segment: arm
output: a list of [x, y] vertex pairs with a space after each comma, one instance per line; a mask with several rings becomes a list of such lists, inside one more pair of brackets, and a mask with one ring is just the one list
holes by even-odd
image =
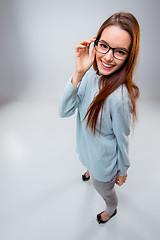
[[127, 177], [127, 170], [129, 167], [130, 166], [128, 152], [129, 143], [129, 139], [131, 120], [131, 113], [129, 104], [127, 100], [125, 101], [126, 100], [122, 101], [122, 100], [117, 103], [112, 112], [112, 121], [113, 131], [117, 140], [118, 152], [118, 171], [117, 175], [116, 182], [118, 185], [122, 185], [125, 181]]
[[65, 117], [69, 117], [73, 115], [80, 102], [80, 93], [78, 96], [78, 91], [79, 87], [74, 86], [71, 82], [72, 81], [69, 81], [66, 87], [62, 96], [61, 97], [59, 105], [59, 113], [60, 117], [64, 118]]
[[95, 55], [95, 49], [92, 50], [91, 56], [89, 56], [89, 48], [91, 43], [94, 42], [95, 38], [91, 38], [88, 40], [82, 41], [77, 47], [76, 45], [75, 54], [75, 70], [73, 74], [72, 79], [67, 85], [63, 95], [61, 98], [59, 106], [59, 113], [61, 117], [68, 117], [74, 114], [76, 109], [81, 101], [84, 94], [85, 85], [84, 80], [82, 82], [82, 79], [88, 70], [89, 70], [93, 63]]

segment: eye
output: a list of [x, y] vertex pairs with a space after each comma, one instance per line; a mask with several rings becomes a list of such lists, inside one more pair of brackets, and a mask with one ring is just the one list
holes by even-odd
[[99, 46], [103, 49], [108, 49], [108, 46], [102, 43], [99, 43]]
[[115, 49], [116, 53], [116, 54], [121, 55], [126, 55], [128, 53], [120, 49]]

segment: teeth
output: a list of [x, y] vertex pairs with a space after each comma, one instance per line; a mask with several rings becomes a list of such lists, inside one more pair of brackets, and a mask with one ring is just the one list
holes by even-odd
[[108, 68], [111, 68], [112, 66], [104, 63], [103, 61], [102, 63], [103, 65]]

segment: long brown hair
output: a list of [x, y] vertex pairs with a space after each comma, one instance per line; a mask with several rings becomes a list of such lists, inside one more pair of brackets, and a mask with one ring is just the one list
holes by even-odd
[[[106, 98], [115, 90], [122, 84], [125, 84], [128, 90], [130, 97], [133, 109], [133, 121], [136, 116], [136, 100], [139, 95], [139, 89], [136, 85], [132, 80], [133, 76], [133, 72], [135, 68], [137, 61], [139, 51], [140, 39], [140, 32], [139, 25], [135, 17], [130, 13], [124, 12], [120, 12], [113, 15], [104, 22], [97, 33], [96, 40], [99, 40], [104, 29], [109, 26], [115, 25], [126, 31], [130, 34], [131, 38], [131, 44], [129, 56], [124, 63], [120, 69], [110, 75], [106, 76], [101, 76], [99, 80], [99, 93], [95, 97], [91, 103], [88, 109], [84, 119], [87, 117], [87, 125], [91, 130], [91, 132], [95, 134], [96, 127], [98, 116], [101, 110], [100, 130], [101, 129], [103, 108]], [[93, 66], [98, 75], [98, 70], [96, 58], [94, 60]]]

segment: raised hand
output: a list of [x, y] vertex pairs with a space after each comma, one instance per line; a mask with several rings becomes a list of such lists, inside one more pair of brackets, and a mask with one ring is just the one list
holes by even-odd
[[89, 52], [90, 44], [95, 41], [95, 37], [93, 37], [87, 40], [83, 40], [85, 41], [80, 42], [80, 44], [76, 46], [75, 51], [75, 71], [73, 75], [72, 82], [76, 87], [78, 84], [82, 79], [82, 78], [92, 65], [94, 60], [95, 54], [95, 49], [92, 50], [91, 55], [89, 55]]

